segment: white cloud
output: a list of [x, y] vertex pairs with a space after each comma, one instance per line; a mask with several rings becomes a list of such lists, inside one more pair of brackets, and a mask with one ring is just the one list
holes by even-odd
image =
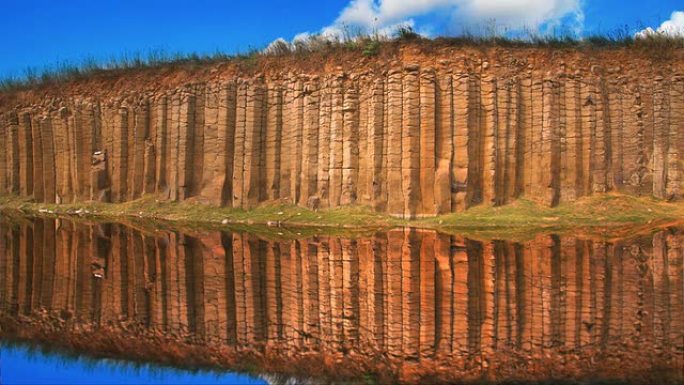
[[676, 11], [672, 13], [672, 14], [670, 19], [662, 23], [661, 26], [654, 30], [653, 28], [649, 27], [637, 33], [636, 36], [638, 38], [643, 38], [648, 36], [662, 34], [660, 35], [675, 36], [679, 36], [684, 37], [684, 11]]
[[389, 36], [401, 26], [410, 26], [420, 33], [427, 36], [434, 34], [457, 34], [465, 31], [476, 34], [480, 32], [489, 33], [493, 23], [497, 32], [506, 31], [517, 32], [522, 31], [543, 32], [549, 28], [561, 25], [569, 26], [572, 31], [579, 34], [583, 28], [584, 16], [581, 3], [589, 0], [351, 0], [349, 4], [343, 9], [333, 23], [314, 33], [306, 32], [296, 35], [292, 42], [305, 40], [315, 33], [327, 39], [340, 39], [353, 36], [358, 32], [365, 33], [377, 33], [381, 35]]
[[562, 20], [570, 21], [574, 29], [581, 28], [584, 18], [580, 0], [412, 0], [352, 0], [330, 27], [355, 27], [366, 31], [381, 30], [391, 25], [403, 23], [422, 16], [430, 16], [417, 26], [421, 29], [441, 32], [434, 25], [446, 25], [452, 29], [462, 26], [478, 28], [493, 22], [497, 25], [512, 30], [530, 29], [538, 31], [541, 27], [560, 24]]

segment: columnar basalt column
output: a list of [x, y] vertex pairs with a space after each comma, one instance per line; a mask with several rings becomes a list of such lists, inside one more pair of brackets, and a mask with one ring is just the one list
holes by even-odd
[[437, 211], [436, 209], [435, 190], [439, 187], [435, 186], [436, 168], [436, 120], [440, 118], [436, 113], [437, 104], [436, 95], [436, 76], [434, 70], [430, 69], [425, 69], [420, 74], [419, 86], [420, 98], [419, 121], [420, 119], [419, 140], [420, 147], [419, 154], [419, 163], [420, 167], [419, 172], [420, 192], [421, 196], [418, 211], [418, 216], [435, 216]]
[[435, 145], [436, 162], [435, 183], [435, 214], [441, 214], [450, 213], [452, 208], [452, 185], [453, 181], [452, 170], [452, 164], [454, 161], [454, 118], [453, 87], [452, 74], [449, 72], [445, 74], [438, 73], [438, 77], [436, 87], [436, 102], [435, 106], [436, 110]]
[[7, 183], [7, 193], [14, 194], [20, 194], [20, 165], [21, 160], [20, 155], [19, 132], [19, 123], [17, 114], [12, 110], [7, 117], [8, 122], [7, 131]]
[[329, 177], [329, 203], [330, 207], [336, 207], [340, 205], [342, 196], [344, 153], [343, 151], [344, 125], [344, 75], [338, 75], [333, 81], [332, 86], [331, 109], [330, 136]]
[[359, 159], [359, 99], [358, 90], [354, 87], [346, 87], [344, 94], [343, 109], [342, 161], [342, 187], [340, 201], [340, 205], [349, 205], [357, 202], [357, 197]]
[[402, 115], [401, 138], [401, 167], [403, 203], [403, 218], [416, 218], [421, 204], [420, 177], [420, 93], [419, 70], [418, 65], [407, 65], [404, 69], [402, 84]]
[[303, 128], [302, 141], [302, 157], [301, 194], [298, 202], [300, 206], [309, 207], [314, 209], [319, 207], [321, 198], [317, 196], [318, 168], [319, 141], [320, 95], [318, 78], [313, 78], [305, 85], [303, 98], [304, 98]]
[[682, 168], [684, 81], [677, 68], [653, 74], [620, 70], [591, 63], [590, 69], [568, 74], [565, 61], [557, 69], [530, 62], [525, 65], [439, 59], [415, 64], [397, 60], [384, 69], [373, 67], [359, 73], [341, 66], [327, 72], [286, 73], [269, 70], [259, 74], [234, 73], [157, 90], [142, 87], [136, 91], [64, 96], [1, 108], [0, 189], [4, 193], [18, 194], [41, 202], [128, 201], [147, 195], [163, 201], [195, 200], [200, 203], [247, 209], [274, 203], [291, 204], [314, 209], [356, 205], [406, 219], [458, 212], [477, 205], [507, 205], [522, 197], [550, 206], [609, 191], [672, 200], [682, 199]]

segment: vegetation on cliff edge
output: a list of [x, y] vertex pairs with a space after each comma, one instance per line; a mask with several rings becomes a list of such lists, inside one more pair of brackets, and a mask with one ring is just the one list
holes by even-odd
[[343, 52], [357, 52], [366, 57], [379, 55], [384, 52], [394, 52], [400, 47], [411, 44], [429, 50], [444, 47], [478, 47], [535, 48], [589, 50], [620, 48], [631, 49], [656, 60], [668, 59], [675, 50], [684, 49], [684, 37], [661, 34], [654, 34], [636, 38], [627, 27], [609, 33], [580, 37], [568, 32], [541, 34], [531, 32], [513, 37], [495, 28], [487, 28], [483, 33], [473, 34], [465, 31], [460, 36], [427, 38], [415, 33], [411, 28], [401, 27], [391, 35], [369, 34], [348, 31], [344, 36], [334, 38], [315, 35], [289, 43], [281, 39], [262, 49], [251, 48], [246, 52], [231, 54], [218, 51], [211, 53], [171, 53], [161, 50], [151, 50], [145, 53], [137, 52], [114, 56], [107, 60], [99, 60], [91, 57], [78, 62], [63, 62], [43, 68], [27, 68], [21, 76], [11, 76], [0, 79], [0, 93], [10, 93], [27, 89], [58, 85], [68, 82], [77, 81], [98, 75], [118, 76], [130, 71], [144, 69], [179, 68], [190, 70], [207, 65], [230, 62], [242, 68], [254, 67], [262, 57], [285, 57], [304, 58], [316, 52], [328, 56]]

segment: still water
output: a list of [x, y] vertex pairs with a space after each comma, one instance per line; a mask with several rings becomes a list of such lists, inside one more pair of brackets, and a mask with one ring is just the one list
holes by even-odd
[[83, 383], [140, 383], [284, 383], [288, 382], [417, 383], [499, 381], [622, 381], [634, 383], [683, 383], [684, 374], [684, 228], [662, 228], [627, 236], [594, 235], [580, 236], [535, 235], [523, 240], [486, 239], [408, 228], [351, 236], [309, 236], [285, 231], [256, 233], [161, 229], [139, 224], [96, 223], [26, 218], [0, 221], [0, 333], [3, 341], [0, 380], [21, 379], [26, 383], [41, 370], [84, 379]]

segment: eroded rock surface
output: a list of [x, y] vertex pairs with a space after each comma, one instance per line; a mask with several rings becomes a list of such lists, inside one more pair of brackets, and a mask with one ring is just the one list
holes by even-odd
[[[0, 193], [17, 193], [44, 202], [72, 202], [94, 200], [125, 202], [150, 193], [163, 200], [195, 199], [209, 203], [249, 209], [268, 201], [329, 208], [359, 203], [392, 215], [411, 218], [460, 211], [477, 204], [504, 205], [522, 196], [552, 205], [591, 194], [612, 191], [676, 200], [684, 195], [684, 70], [675, 61], [659, 68], [604, 69], [603, 63], [592, 64], [593, 70], [570, 71], [562, 59], [552, 63], [527, 60], [523, 51], [499, 53], [500, 60], [483, 65], [477, 57], [443, 55], [439, 60], [423, 56], [393, 61], [364, 70], [337, 67], [325, 71], [237, 74], [170, 87], [139, 87], [135, 90], [51, 96], [18, 105], [0, 105]], [[95, 154], [103, 154], [106, 161], [90, 164]]]

